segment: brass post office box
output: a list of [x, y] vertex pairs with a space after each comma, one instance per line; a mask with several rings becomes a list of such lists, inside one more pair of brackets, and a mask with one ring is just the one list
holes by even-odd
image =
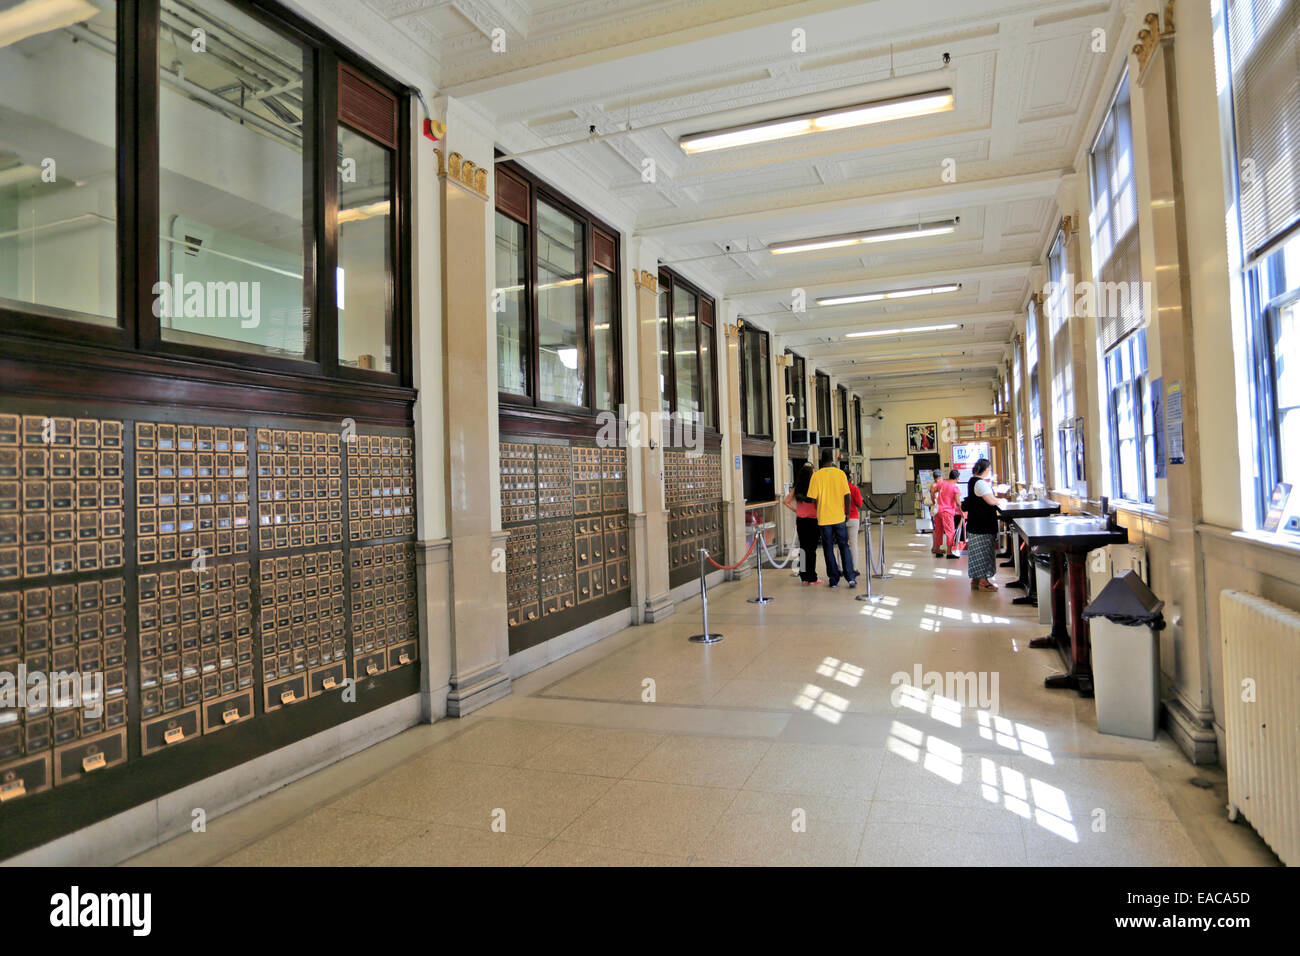
[[88, 773], [99, 772], [126, 761], [126, 733], [124, 728], [110, 731], [93, 738], [69, 744], [56, 750], [53, 756], [55, 784], [62, 785], [73, 781]]
[[141, 753], [147, 754], [194, 739], [201, 735], [201, 721], [199, 706], [192, 706], [184, 710], [168, 714], [143, 723], [141, 729]]
[[[299, 672], [267, 683], [265, 687], [264, 710], [270, 712], [292, 704], [297, 703], [308, 698], [308, 675], [304, 672]], [[288, 668], [281, 668], [282, 673]]]
[[7, 764], [0, 765], [0, 805], [22, 797], [48, 790], [52, 784], [51, 777], [52, 756], [48, 752], [15, 760]]
[[246, 690], [205, 704], [203, 708], [203, 733], [208, 734], [247, 720], [254, 715], [254, 703], [252, 690]]

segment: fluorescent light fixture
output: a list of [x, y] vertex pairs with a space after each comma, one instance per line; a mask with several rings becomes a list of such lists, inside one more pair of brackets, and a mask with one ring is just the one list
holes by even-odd
[[814, 238], [773, 243], [767, 249], [772, 255], [780, 255], [808, 251], [949, 234], [955, 231], [959, 220], [953, 219], [910, 226], [893, 227]]
[[846, 334], [845, 338], [858, 338], [882, 336], [889, 336], [913, 333], [931, 332], [949, 330], [959, 328], [958, 323], [938, 325], [863, 331]]
[[692, 154], [764, 143], [811, 133], [848, 129], [908, 118], [931, 115], [954, 109], [954, 99], [952, 89], [940, 89], [832, 110], [809, 113], [741, 126], [688, 134], [679, 139], [679, 147], [688, 154]]
[[346, 223], [363, 221], [376, 216], [387, 216], [390, 211], [390, 203], [386, 199], [372, 203], [348, 208], [340, 209], [337, 216], [337, 223], [341, 225]]
[[5, 47], [36, 35], [64, 28], [91, 19], [100, 11], [85, 0], [28, 0], [0, 13], [0, 47]]
[[557, 354], [563, 366], [571, 370], [577, 370], [577, 348], [561, 348], [557, 350]]
[[960, 282], [935, 286], [853, 294], [839, 296], [823, 297], [815, 300], [818, 306], [828, 306], [872, 302], [886, 300], [892, 300], [947, 293], [959, 290], [961, 286]]
[[344, 268], [340, 266], [336, 266], [336, 305], [338, 310], [345, 311], [345, 277]]

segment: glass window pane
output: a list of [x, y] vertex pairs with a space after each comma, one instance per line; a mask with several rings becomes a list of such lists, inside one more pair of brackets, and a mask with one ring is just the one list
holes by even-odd
[[702, 396], [701, 421], [705, 426], [716, 427], [714, 419], [714, 384], [716, 377], [716, 352], [713, 346], [714, 327], [702, 324], [699, 327], [702, 376]]
[[697, 297], [693, 294], [680, 289], [673, 289], [673, 330], [674, 364], [676, 379], [677, 412], [682, 421], [700, 423], [700, 406], [699, 367], [697, 334]]
[[[116, 136], [115, 94], [116, 4], [108, 0], [79, 8], [86, 15], [64, 29], [36, 26], [36, 34], [0, 43], [0, 229], [0, 305], [109, 327], [117, 325]], [[0, 15], [21, 4], [0, 0]], [[32, 22], [42, 22], [28, 3]]]
[[497, 211], [495, 235], [495, 280], [498, 284], [493, 306], [497, 311], [497, 349], [498, 389], [523, 396], [528, 393], [528, 363], [530, 339], [526, 307], [527, 227]]
[[658, 336], [659, 358], [659, 390], [662, 412], [667, 413], [671, 411], [672, 403], [669, 388], [671, 377], [670, 300], [670, 293], [667, 286], [661, 284], [658, 293]]
[[310, 199], [304, 184], [303, 134], [311, 131], [302, 91], [311, 84], [303, 48], [222, 0], [209, 0], [199, 11], [193, 4], [162, 0], [159, 45], [159, 286], [154, 290], [162, 340], [302, 359], [312, 352], [311, 292], [304, 288], [304, 253]]
[[537, 315], [539, 355], [539, 401], [582, 406], [588, 402], [584, 388], [587, 356], [584, 323], [584, 278], [586, 257], [582, 224], [565, 213], [538, 200], [537, 255]]
[[392, 239], [393, 152], [340, 124], [337, 131], [341, 158], [340, 172], [336, 284], [338, 316], [338, 355], [340, 365], [392, 372], [393, 316], [393, 262]]
[[616, 329], [616, 286], [611, 273], [599, 266], [593, 269], [593, 339], [595, 374], [594, 393], [596, 409], [612, 410], [614, 402], [615, 372], [615, 360], [616, 352], [614, 336]]

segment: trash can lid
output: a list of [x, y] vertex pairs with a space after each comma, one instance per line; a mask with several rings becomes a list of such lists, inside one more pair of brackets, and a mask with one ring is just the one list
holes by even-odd
[[1116, 623], [1135, 626], [1146, 625], [1158, 630], [1164, 627], [1164, 621], [1161, 613], [1164, 602], [1157, 598], [1141, 578], [1132, 569], [1112, 578], [1081, 614], [1084, 619], [1103, 618]]

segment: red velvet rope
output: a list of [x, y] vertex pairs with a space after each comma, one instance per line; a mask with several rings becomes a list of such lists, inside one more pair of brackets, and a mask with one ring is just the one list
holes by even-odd
[[720, 565], [715, 562], [706, 550], [705, 555], [706, 559], [716, 568], [723, 570], [732, 570], [744, 563], [746, 559], [750, 556], [758, 540], [758, 533], [751, 538], [750, 546], [740, 560], [734, 564], [729, 566]]

